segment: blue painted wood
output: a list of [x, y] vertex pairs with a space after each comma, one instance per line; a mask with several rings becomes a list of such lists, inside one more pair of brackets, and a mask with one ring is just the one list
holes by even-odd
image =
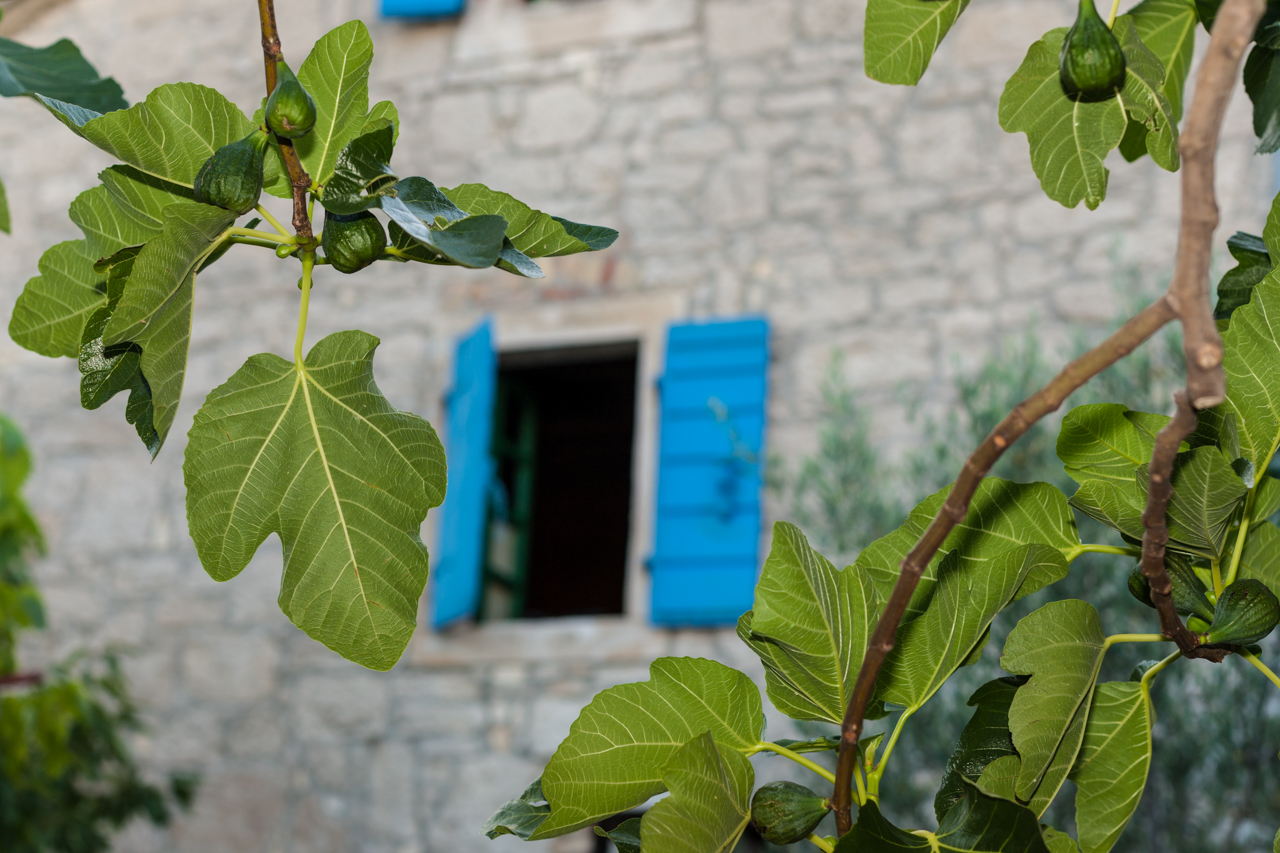
[[742, 320], [681, 324], [669, 330], [665, 374], [659, 385], [661, 400], [660, 440], [651, 619], [660, 625], [732, 625], [752, 604], [759, 563], [761, 465], [763, 458], [767, 392], [768, 324], [762, 317]]
[[465, 0], [381, 0], [381, 13], [385, 17], [438, 18], [455, 16], [461, 14], [465, 6]]
[[492, 341], [491, 323], [487, 319], [457, 344], [454, 383], [447, 399], [446, 448], [449, 476], [447, 496], [441, 510], [439, 544], [433, 567], [433, 624], [438, 628], [474, 614], [478, 606], [481, 590], [488, 494], [494, 473], [494, 462], [490, 453], [497, 378], [497, 363]]

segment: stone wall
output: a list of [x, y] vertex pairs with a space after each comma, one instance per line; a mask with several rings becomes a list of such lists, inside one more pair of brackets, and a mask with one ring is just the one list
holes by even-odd
[[[1113, 165], [1110, 199], [1097, 211], [1065, 210], [1043, 197], [1028, 166], [1025, 137], [1005, 135], [995, 123], [997, 94], [1033, 38], [1071, 19], [1071, 4], [1054, 0], [991, 0], [968, 9], [919, 88], [890, 88], [868, 81], [860, 71], [862, 2], [833, 0], [476, 0], [460, 24], [409, 26], [378, 21], [370, 0], [278, 0], [284, 40], [295, 63], [320, 33], [355, 16], [369, 21], [377, 49], [373, 96], [396, 100], [404, 117], [397, 169], [448, 184], [478, 179], [566, 217], [617, 226], [624, 235], [609, 253], [549, 262], [546, 280], [391, 265], [354, 283], [330, 272], [319, 275], [309, 338], [353, 326], [381, 336], [377, 380], [393, 404], [438, 420], [455, 335], [493, 311], [501, 347], [629, 337], [640, 339], [646, 379], [661, 372], [661, 330], [672, 318], [767, 311], [775, 328], [770, 448], [792, 457], [812, 447], [818, 380], [833, 348], [846, 352], [845, 369], [890, 453], [912, 435], [899, 392], [905, 385], [945, 405], [951, 376], [1034, 316], [1048, 347], [1114, 314], [1116, 269], [1136, 264], [1152, 279], [1168, 274], [1174, 246], [1178, 180], [1145, 162]], [[360, 671], [298, 633], [275, 606], [281, 557], [273, 539], [239, 578], [220, 586], [204, 575], [186, 533], [180, 466], [186, 428], [200, 400], [255, 351], [290, 351], [297, 292], [279, 266], [245, 248], [201, 277], [186, 398], [169, 445], [153, 465], [122, 418], [120, 400], [95, 413], [79, 410], [75, 364], [45, 360], [0, 340], [0, 406], [27, 430], [39, 464], [29, 493], [49, 536], [50, 556], [38, 565], [53, 628], [27, 644], [28, 661], [46, 661], [82, 645], [133, 644], [129, 671], [152, 728], [136, 747], [149, 767], [198, 769], [206, 778], [196, 811], [165, 834], [134, 826], [117, 847], [131, 853], [400, 853], [519, 849], [511, 838], [489, 844], [476, 833], [490, 811], [536, 776], [581, 706], [604, 685], [644, 679], [648, 662], [663, 653], [708, 656], [760, 673], [729, 632], [653, 631], [644, 616], [655, 400], [643, 385], [627, 616], [500, 624], [416, 636], [403, 662], [388, 675]], [[33, 44], [68, 35], [135, 100], [174, 78], [214, 85], [252, 112], [262, 86], [253, 3], [218, 0], [69, 0], [19, 34]], [[15, 214], [15, 235], [0, 242], [0, 303], [11, 306], [45, 246], [79, 236], [64, 211], [109, 161], [26, 101], [0, 101], [0, 167]], [[1271, 168], [1254, 156], [1242, 96], [1233, 103], [1220, 165], [1224, 233], [1260, 229]], [[574, 839], [538, 849], [582, 849]]]

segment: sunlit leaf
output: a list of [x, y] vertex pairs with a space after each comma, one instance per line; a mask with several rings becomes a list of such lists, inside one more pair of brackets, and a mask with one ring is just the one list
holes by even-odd
[[720, 748], [710, 732], [704, 732], [676, 751], [662, 770], [662, 781], [672, 794], [653, 806], [642, 819], [640, 829], [641, 844], [645, 853], [730, 853], [750, 820], [750, 800], [754, 782], [754, 773], [750, 762], [742, 753], [729, 748]]
[[747, 676], [713, 661], [687, 658], [663, 658], [652, 663], [648, 682], [621, 685], [601, 691], [583, 710], [544, 771], [541, 782], [553, 811], [532, 838], [545, 838], [566, 834], [637, 806], [667, 789], [661, 773], [673, 755], [691, 739], [709, 731], [721, 749], [748, 754], [755, 750], [765, 724], [758, 690]]
[[[1219, 450], [1212, 447], [1201, 447], [1177, 455], [1171, 480], [1173, 491], [1167, 510], [1167, 523], [1171, 542], [1179, 550], [1211, 559], [1216, 558], [1222, 551], [1232, 519], [1248, 490]], [[1144, 465], [1137, 470], [1138, 485], [1144, 495], [1147, 487], [1148, 466]]]
[[883, 83], [915, 85], [927, 69], [938, 46], [968, 4], [968, 0], [868, 0], [864, 31], [865, 69], [868, 76]]
[[75, 240], [56, 244], [44, 252], [38, 263], [40, 275], [27, 282], [14, 307], [9, 324], [9, 334], [16, 343], [39, 354], [52, 357], [77, 357], [84, 327], [89, 317], [106, 302], [103, 288], [106, 276], [94, 272], [95, 255], [90, 252], [85, 240]]
[[855, 565], [840, 571], [810, 547], [802, 532], [790, 523], [778, 522], [774, 527], [771, 551], [760, 575], [748, 630], [769, 648], [760, 652], [765, 663], [767, 694], [775, 706], [793, 718], [841, 723], [879, 610], [879, 599], [872, 581]]
[[1083, 744], [1070, 778], [1076, 785], [1076, 819], [1081, 849], [1085, 853], [1106, 853], [1113, 847], [1136, 810], [1146, 784], [1152, 751], [1149, 697], [1142, 684], [1135, 682], [1106, 682], [1098, 685], [1094, 693]]
[[[1075, 407], [1064, 417], [1057, 441], [1057, 454], [1069, 476], [1081, 483], [1091, 480], [1103, 480], [1127, 486], [1132, 485], [1135, 469], [1150, 462], [1155, 436], [1138, 428], [1126, 415], [1129, 411], [1125, 405], [1108, 403]], [[1169, 417], [1159, 415], [1166, 423]]]
[[1014, 743], [1023, 762], [1015, 790], [1020, 800], [1028, 800], [1045, 775], [1077, 711], [1088, 698], [1101, 664], [1105, 637], [1096, 610], [1085, 601], [1065, 600], [1050, 603], [1023, 618], [1011, 632], [1004, 646], [1001, 667], [1012, 674], [1032, 676], [1027, 684], [1019, 689], [1010, 707], [1009, 721]]
[[433, 429], [423, 418], [393, 409], [374, 383], [371, 360], [379, 340], [360, 331], [333, 333], [315, 345], [301, 366], [271, 354], [254, 355], [223, 385], [211, 392], [191, 427], [184, 465], [189, 528], [204, 569], [216, 580], [229, 580], [243, 569], [269, 534], [278, 532], [285, 554], [279, 604], [295, 625], [343, 656], [372, 669], [387, 670], [399, 659], [416, 625], [417, 605], [426, 581], [429, 557], [418, 533], [428, 510], [441, 502], [445, 489], [445, 454]]

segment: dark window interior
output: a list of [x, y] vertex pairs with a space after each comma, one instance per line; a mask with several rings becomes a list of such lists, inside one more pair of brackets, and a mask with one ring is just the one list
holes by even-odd
[[636, 343], [500, 354], [493, 449], [499, 481], [492, 490], [486, 580], [481, 619], [531, 618], [622, 613], [630, 509], [637, 347]]

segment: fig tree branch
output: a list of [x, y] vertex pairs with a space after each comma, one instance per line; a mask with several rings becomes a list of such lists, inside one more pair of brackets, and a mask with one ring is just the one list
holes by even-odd
[[[309, 245], [314, 239], [311, 223], [307, 210], [307, 193], [311, 185], [311, 179], [303, 166], [291, 140], [277, 135], [276, 139], [288, 170], [293, 196], [293, 226], [302, 244]], [[267, 97], [274, 91], [277, 81], [277, 64], [283, 57], [277, 26], [273, 0], [258, 0], [266, 80]]]
[[1213, 161], [1225, 108], [1238, 75], [1240, 60], [1264, 9], [1266, 0], [1224, 0], [1215, 23], [1207, 55], [1202, 62], [1180, 147], [1183, 168], [1181, 224], [1175, 273], [1168, 292], [1137, 314], [1101, 344], [1069, 364], [1043, 388], [1013, 408], [969, 457], [942, 507], [901, 565], [898, 579], [873, 632], [844, 717], [833, 800], [839, 835], [851, 830], [851, 784], [864, 718], [881, 666], [894, 645], [895, 633], [921, 576], [953, 528], [965, 518], [971, 500], [983, 478], [1008, 447], [1092, 377], [1124, 357], [1174, 318], [1183, 321], [1190, 399], [1198, 407], [1213, 406], [1225, 398], [1225, 378], [1222, 366], [1222, 343], [1208, 308], [1208, 265], [1217, 212], [1213, 182]]
[[43, 683], [44, 677], [42, 673], [36, 672], [21, 672], [5, 675], [0, 675], [0, 689], [9, 687], [28, 686], [38, 686]]

